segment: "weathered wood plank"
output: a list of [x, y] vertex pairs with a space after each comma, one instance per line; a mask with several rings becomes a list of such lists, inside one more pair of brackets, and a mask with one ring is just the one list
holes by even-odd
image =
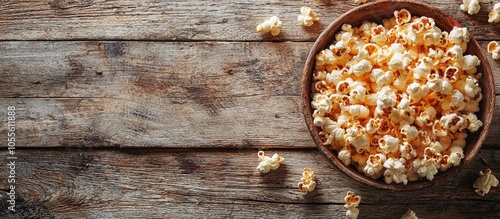
[[[314, 41], [322, 30], [337, 17], [356, 6], [352, 0], [325, 1], [308, 1], [304, 3], [300, 1], [267, 1], [261, 0], [249, 2], [242, 0], [234, 0], [229, 3], [213, 1], [156, 1], [152, 0], [142, 1], [77, 0], [66, 1], [56, 0], [34, 1], [24, 1], [9, 0], [0, 2], [0, 18], [2, 25], [0, 32], [0, 40], [96, 40], [100, 39], [147, 40], [174, 40], [181, 41], [204, 40], [231, 41], [277, 40], [308, 41]], [[459, 9], [460, 2], [452, 0], [435, 1], [431, 0], [422, 1], [436, 6], [450, 15], [469, 28], [472, 33], [482, 40], [500, 39], [500, 30], [487, 22], [487, 15], [493, 4], [493, 0], [483, 1], [481, 11], [474, 16], [470, 16]], [[283, 22], [283, 32], [279, 37], [275, 38], [257, 33], [255, 29], [258, 24], [273, 15], [279, 16]], [[319, 15], [321, 22], [309, 28], [302, 28], [298, 25], [296, 20], [302, 5], [307, 5], [314, 9]]]
[[[203, 218], [254, 218], [273, 217], [296, 218], [342, 218], [345, 212], [342, 207], [344, 194], [350, 189], [363, 197], [360, 208], [360, 218], [398, 218], [409, 208], [415, 210], [420, 218], [496, 218], [500, 216], [500, 196], [496, 195], [500, 189], [494, 188], [484, 197], [475, 194], [472, 185], [480, 169], [489, 168], [498, 176], [500, 169], [499, 150], [482, 149], [477, 158], [454, 178], [440, 186], [411, 192], [392, 192], [361, 186], [329, 166], [317, 150], [279, 150], [266, 152], [270, 154], [277, 152], [285, 158], [285, 164], [275, 171], [262, 175], [255, 168], [258, 164], [255, 150], [234, 150], [230, 151], [210, 150], [187, 151], [183, 150], [93, 150], [86, 148], [63, 150], [16, 150], [16, 193], [20, 203], [19, 209], [30, 207], [34, 214], [43, 214], [59, 218], [110, 218], [135, 217], [150, 218], [154, 217]], [[317, 175], [317, 190], [304, 197], [296, 187], [304, 167], [310, 167]], [[0, 204], [3, 219], [7, 214], [6, 192], [2, 191]], [[0, 186], [4, 188], [8, 186], [6, 168], [2, 168], [0, 176]], [[0, 165], [5, 166], [6, 159], [0, 159]]]
[[[299, 107], [300, 98], [295, 96], [257, 96], [224, 98], [208, 106], [189, 99], [181, 103], [172, 103], [165, 100], [160, 96], [151, 95], [147, 96], [120, 99], [110, 98], [8, 98], [0, 99], [0, 109], [5, 109], [2, 118], [6, 119], [7, 106], [16, 106], [16, 144], [20, 147], [62, 147], [66, 146], [77, 147], [103, 146], [136, 147], [213, 148], [258, 148], [262, 147], [275, 148], [315, 148]], [[498, 148], [500, 139], [500, 99], [497, 100], [493, 122], [484, 146]], [[0, 136], [7, 136], [7, 122], [0, 123]]]
[[[104, 146], [109, 145], [124, 146], [195, 147], [314, 147], [304, 123], [299, 106], [299, 83], [303, 62], [311, 43], [288, 42], [284, 43], [219, 43], [213, 42], [189, 43], [135, 42], [0, 42], [0, 98], [0, 106], [4, 109], [9, 105], [16, 105], [19, 109], [18, 126], [20, 146]], [[498, 141], [500, 134], [496, 118], [487, 144], [492, 145]], [[500, 62], [491, 60], [493, 70], [500, 73]], [[0, 135], [6, 133], [3, 123]], [[500, 84], [499, 76], [496, 83]]]

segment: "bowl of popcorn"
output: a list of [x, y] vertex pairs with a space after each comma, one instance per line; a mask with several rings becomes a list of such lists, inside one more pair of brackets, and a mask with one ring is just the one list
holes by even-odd
[[437, 8], [422, 3], [407, 1], [379, 1], [360, 6], [342, 15], [326, 28], [314, 44], [306, 61], [301, 82], [302, 109], [313, 140], [327, 160], [347, 175], [363, 184], [391, 190], [415, 190], [439, 184], [451, 177], [472, 160], [484, 142], [491, 122], [495, 99], [493, 76], [486, 58], [474, 37], [454, 19]]

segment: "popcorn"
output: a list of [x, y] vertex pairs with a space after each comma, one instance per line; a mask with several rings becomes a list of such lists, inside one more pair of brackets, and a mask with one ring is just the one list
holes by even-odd
[[316, 185], [315, 179], [316, 179], [314, 172], [312, 171], [308, 168], [304, 168], [302, 175], [301, 181], [298, 185], [298, 186], [300, 190], [303, 194], [306, 194], [313, 191], [315, 189]]
[[272, 35], [275, 36], [279, 35], [281, 30], [282, 24], [282, 23], [278, 17], [276, 16], [272, 16], [272, 17], [262, 23], [258, 25], [256, 29], [258, 32], [267, 33], [271, 32]]
[[403, 25], [401, 24], [408, 23], [411, 19], [411, 14], [408, 10], [404, 9], [403, 9], [399, 11], [396, 10], [394, 13], [395, 18], [396, 16], [396, 23], [399, 25]]
[[280, 164], [284, 162], [284, 159], [277, 154], [275, 154], [271, 157], [267, 156], [265, 156], [263, 151], [259, 151], [258, 153], [259, 161], [260, 162], [256, 169], [260, 171], [262, 173], [267, 173], [271, 170], [276, 170], [278, 167], [279, 169]]
[[[449, 33], [438, 28], [432, 18], [412, 16], [405, 8], [395, 12], [393, 18], [383, 20], [383, 25], [365, 21], [357, 28], [345, 23], [335, 37], [335, 41], [326, 49], [317, 54], [316, 63], [311, 86], [314, 125], [321, 128], [320, 134], [322, 141], [337, 153], [337, 157], [346, 165], [352, 165], [360, 172], [373, 179], [382, 179], [387, 183], [406, 183], [423, 179], [432, 180], [438, 171], [444, 171], [463, 162], [467, 132], [476, 132], [483, 124], [476, 116], [482, 96], [482, 91], [478, 84], [481, 74], [478, 67], [481, 63], [477, 56], [464, 53], [470, 40], [467, 28], [455, 27]], [[491, 43], [490, 50], [500, 56], [500, 46], [496, 43]]]
[[463, 0], [463, 4], [460, 5], [461, 10], [465, 11], [466, 12], [471, 15], [477, 14], [480, 9], [479, 0]]
[[500, 44], [498, 42], [494, 41], [493, 41], [488, 44], [487, 49], [488, 53], [490, 53], [492, 54], [492, 58], [496, 60], [496, 59], [500, 59]]
[[480, 177], [474, 182], [473, 186], [476, 190], [474, 191], [478, 194], [482, 196], [489, 193], [491, 187], [497, 187], [499, 183], [498, 179], [493, 175], [490, 169], [487, 169], [483, 171], [480, 171]]
[[348, 191], [346, 197], [345, 195], [344, 199], [346, 203], [344, 206], [344, 207], [347, 211], [346, 212], [346, 217], [349, 219], [357, 219], [357, 218], [359, 214], [359, 209], [357, 208], [359, 205], [361, 201], [361, 196], [357, 195], [355, 195], [355, 193], [351, 191]]
[[319, 18], [316, 13], [312, 11], [310, 7], [304, 6], [300, 8], [300, 12], [302, 14], [298, 16], [297, 21], [299, 21], [299, 25], [304, 26], [310, 27], [311, 26], [315, 23], [313, 22], [318, 22], [319, 20]]
[[418, 218], [413, 210], [409, 209], [408, 209], [406, 213], [402, 215], [401, 219], [418, 219]]
[[500, 3], [496, 3], [493, 8], [492, 11], [489, 12], [488, 17], [489, 17], [488, 20], [489, 23], [496, 23], [500, 22]]
[[366, 165], [363, 170], [364, 174], [374, 179], [377, 179], [381, 177], [383, 173], [383, 164], [386, 160], [386, 156], [382, 154], [377, 154], [373, 155], [369, 155]]

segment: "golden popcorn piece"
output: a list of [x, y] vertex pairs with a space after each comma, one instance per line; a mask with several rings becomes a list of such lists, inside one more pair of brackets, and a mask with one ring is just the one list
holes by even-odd
[[483, 171], [480, 171], [480, 176], [475, 182], [472, 187], [475, 188], [475, 192], [480, 195], [483, 196], [486, 194], [488, 194], [492, 186], [493, 187], [497, 187], [499, 183], [498, 179], [493, 175], [490, 169], [487, 169]]
[[297, 25], [305, 26], [309, 27], [313, 25], [314, 23], [319, 21], [319, 18], [316, 13], [312, 11], [310, 7], [304, 6], [302, 8], [301, 6], [300, 13], [302, 13], [298, 16], [297, 21], [299, 21], [299, 24]]
[[315, 181], [316, 177], [313, 171], [312, 171], [308, 168], [304, 168], [302, 175], [301, 182], [299, 182], [298, 186], [300, 190], [303, 194], [306, 194], [313, 191], [314, 190], [316, 186], [316, 182]]
[[500, 44], [494, 40], [487, 45], [487, 51], [492, 54], [492, 58], [496, 60], [496, 59], [500, 59]]
[[260, 24], [256, 27], [257, 32], [267, 33], [271, 32], [272, 36], [276, 36], [280, 34], [282, 23], [278, 17], [277, 16], [273, 16]]
[[264, 151], [259, 151], [258, 154], [259, 160], [258, 158], [259, 164], [256, 169], [260, 171], [259, 172], [263, 173], [267, 173], [271, 170], [276, 170], [278, 167], [279, 169], [280, 164], [284, 162], [284, 158], [280, 157], [278, 154], [274, 154], [272, 157], [266, 156], [265, 155]]
[[399, 11], [396, 10], [394, 13], [394, 14], [396, 18], [396, 22], [399, 26], [400, 25], [410, 22], [411, 18], [411, 14], [408, 10], [404, 9], [403, 9]]
[[344, 197], [344, 201], [347, 203], [343, 206], [346, 210], [346, 218], [351, 219], [357, 219], [359, 214], [359, 209], [357, 208], [359, 205], [361, 201], [361, 196], [357, 195], [355, 195], [355, 193], [351, 191], [348, 191], [346, 196]]

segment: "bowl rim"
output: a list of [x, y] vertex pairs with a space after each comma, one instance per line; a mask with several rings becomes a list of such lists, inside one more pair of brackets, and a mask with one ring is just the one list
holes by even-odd
[[[372, 7], [381, 7], [385, 6], [394, 7], [398, 10], [405, 8], [413, 14], [412, 10], [407, 7], [412, 6], [423, 7], [431, 13], [438, 15], [447, 20], [454, 26], [462, 27], [462, 25], [448, 14], [433, 6], [424, 3], [411, 1], [387, 0], [383, 0], [360, 5], [346, 12], [329, 24], [327, 28], [319, 35], [311, 49], [306, 60], [302, 74], [300, 88], [301, 102], [303, 115], [312, 138], [319, 150], [328, 161], [330, 165], [342, 171], [341, 172], [363, 185], [367, 185], [382, 189], [397, 191], [405, 191], [416, 190], [439, 185], [453, 176], [473, 159], [480, 149], [489, 131], [493, 115], [493, 111], [495, 104], [494, 80], [489, 63], [480, 46], [470, 32], [467, 53], [471, 54], [468, 48], [477, 47], [475, 55], [481, 60], [481, 66], [477, 68], [482, 70], [483, 75], [480, 81], [482, 88], [483, 98], [480, 103], [481, 111], [475, 114], [481, 113], [483, 125], [479, 130], [468, 137], [464, 153], [465, 156], [459, 165], [450, 167], [447, 171], [439, 171], [432, 181], [424, 179], [414, 182], [410, 182], [406, 185], [393, 183], [387, 184], [380, 179], [376, 180], [372, 179], [357, 171], [351, 166], [347, 166], [336, 156], [334, 151], [323, 145], [319, 137], [319, 128], [315, 127], [313, 123], [310, 90], [316, 55], [322, 50], [332, 43], [335, 35], [340, 29], [343, 23], [339, 23], [350, 16], [365, 11]], [[379, 23], [382, 19], [387, 17], [380, 16]], [[483, 89], [488, 86], [491, 89]], [[394, 4], [402, 5], [397, 7]], [[438, 28], [445, 30], [443, 27]]]

